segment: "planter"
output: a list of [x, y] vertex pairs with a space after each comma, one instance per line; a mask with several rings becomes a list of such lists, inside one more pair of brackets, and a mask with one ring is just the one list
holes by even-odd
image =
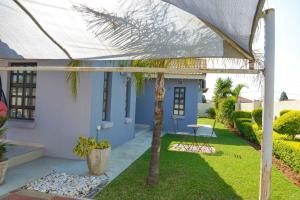
[[0, 164], [0, 185], [4, 183], [5, 177], [6, 172], [8, 167], [8, 160], [4, 160], [6, 161], [1, 161]]
[[111, 147], [104, 149], [93, 149], [87, 157], [87, 161], [89, 172], [90, 174], [95, 175], [99, 175], [103, 174], [106, 169], [108, 160], [110, 155], [111, 149]]

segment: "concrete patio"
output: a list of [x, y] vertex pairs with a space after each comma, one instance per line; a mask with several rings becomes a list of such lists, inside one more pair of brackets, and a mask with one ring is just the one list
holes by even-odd
[[[49, 174], [54, 171], [59, 172], [63, 172], [69, 174], [87, 175], [88, 171], [86, 161], [65, 159], [46, 157], [40, 158], [8, 169], [6, 176], [6, 181], [0, 188], [0, 196], [1, 196], [13, 190], [15, 190], [23, 186], [27, 183]], [[152, 132], [148, 129], [136, 129], [136, 137], [122, 145], [112, 150], [106, 174], [109, 178], [109, 182], [111, 181], [127, 168], [149, 148], [151, 144]]]

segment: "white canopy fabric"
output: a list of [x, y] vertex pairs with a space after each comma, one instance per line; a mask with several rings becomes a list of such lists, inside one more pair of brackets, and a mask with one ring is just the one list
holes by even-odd
[[[48, 0], [0, 0], [0, 58], [5, 59], [70, 59], [62, 49], [66, 50], [72, 59], [97, 59], [112, 60], [116, 59], [165, 58], [197, 57], [240, 58], [252, 59], [251, 41], [257, 22], [257, 13], [261, 12], [263, 1], [256, 0], [245, 0], [241, 1], [235, 0], [141, 0]], [[105, 32], [103, 24], [101, 30], [96, 27], [91, 28], [91, 21], [95, 15], [91, 15], [82, 12], [81, 6], [86, 6], [102, 13], [116, 17], [125, 24], [128, 31], [120, 35], [121, 41], [111, 39], [106, 35], [98, 34]], [[58, 43], [56, 45], [49, 36]], [[104, 21], [97, 21], [98, 25]], [[46, 31], [48, 36], [42, 30]], [[22, 5], [18, 5], [16, 1]]]

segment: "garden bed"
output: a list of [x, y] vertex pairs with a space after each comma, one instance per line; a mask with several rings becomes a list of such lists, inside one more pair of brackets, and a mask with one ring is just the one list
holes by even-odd
[[70, 174], [54, 172], [50, 174], [36, 180], [25, 185], [22, 189], [31, 190], [46, 193], [62, 196], [77, 198], [86, 198], [93, 197], [95, 193], [99, 192], [108, 182], [108, 178], [106, 175], [98, 176], [92, 176], [70, 175]]

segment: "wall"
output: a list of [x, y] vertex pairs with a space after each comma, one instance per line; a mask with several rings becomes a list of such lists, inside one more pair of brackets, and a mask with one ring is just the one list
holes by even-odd
[[[166, 93], [165, 94], [165, 99], [163, 105], [164, 110], [164, 114], [163, 131], [174, 131], [174, 123], [172, 119], [173, 113], [173, 105], [174, 91], [174, 87], [186, 87], [185, 108], [185, 114], [184, 118], [178, 120], [178, 131], [186, 131], [191, 132], [192, 130], [186, 126], [189, 124], [197, 124], [197, 111], [198, 95], [199, 89], [197, 80], [182, 80], [182, 83], [175, 79], [166, 79], [165, 84]], [[136, 123], [141, 124], [147, 124], [153, 127], [154, 113], [154, 87], [155, 83], [153, 79], [146, 81], [144, 91], [144, 93], [137, 96], [136, 111]]]
[[[115, 147], [121, 144], [134, 137], [135, 117], [135, 111], [136, 91], [133, 77], [132, 79], [130, 101], [130, 118], [125, 120], [125, 109], [126, 87], [126, 74], [114, 73], [113, 72], [112, 77], [111, 104], [110, 115], [110, 119], [109, 123], [112, 124], [112, 127], [99, 130], [99, 138], [104, 139], [108, 139], [112, 143], [112, 147]], [[96, 129], [98, 125], [103, 125], [102, 118], [102, 112], [103, 90], [103, 73], [93, 73], [92, 76], [92, 97], [91, 110], [90, 133], [91, 136], [97, 136], [97, 131]], [[102, 63], [102, 65], [109, 66], [109, 63]], [[102, 66], [99, 62], [98, 66]]]
[[201, 117], [207, 117], [207, 113], [206, 112], [208, 108], [212, 108], [213, 107], [213, 103], [211, 102], [207, 102], [209, 103], [198, 103], [198, 115]]
[[[274, 117], [279, 117], [280, 115], [280, 111], [283, 110], [287, 110], [285, 109], [292, 110], [300, 110], [300, 100], [288, 100], [290, 101], [286, 101], [274, 102]], [[258, 102], [250, 103], [241, 103], [241, 110], [250, 111], [251, 111], [255, 108], [257, 108], [262, 107], [260, 106], [264, 103], [256, 101]]]
[[[7, 123], [8, 129], [7, 137], [14, 140], [27, 142], [45, 144], [46, 155], [57, 157], [75, 158], [74, 157], [72, 150], [77, 138], [81, 134], [88, 134], [89, 130], [91, 91], [90, 73], [82, 73], [80, 76], [80, 87], [78, 93], [78, 98], [75, 102], [71, 98], [70, 89], [65, 80], [65, 73], [59, 72], [38, 72], [37, 75], [36, 94], [35, 121], [33, 122], [15, 120], [11, 120]], [[8, 72], [1, 72], [1, 75], [4, 89], [7, 97], [8, 97], [7, 93], [9, 86], [7, 76]], [[60, 66], [67, 63], [63, 61], [52, 61], [51, 63], [46, 61], [39, 61], [37, 65], [55, 65]]]
[[281, 110], [287, 110], [285, 109], [292, 110], [300, 110], [300, 100], [289, 100], [291, 101], [286, 101], [274, 102], [274, 116], [280, 117], [279, 116], [281, 115], [279, 114]]
[[240, 110], [249, 111], [251, 111], [258, 108], [262, 107], [262, 105], [260, 101], [254, 101], [256, 102], [248, 103], [240, 103]]
[[[103, 73], [80, 73], [80, 83], [78, 93], [78, 97], [76, 101], [72, 100], [70, 89], [65, 80], [65, 73], [61, 72], [37, 72], [36, 97], [36, 114], [34, 122], [10, 120], [7, 124], [9, 130], [7, 135], [8, 139], [26, 142], [44, 144], [46, 151], [46, 155], [55, 157], [72, 158], [78, 158], [73, 155], [72, 150], [79, 135], [96, 136], [96, 127], [101, 124], [103, 84]], [[125, 123], [125, 76], [118, 73], [113, 73], [112, 79], [111, 117], [112, 127], [100, 131], [99, 138], [106, 138], [111, 142], [113, 147], [121, 144], [134, 137], [135, 102], [136, 98], [134, 84], [132, 84], [131, 92], [130, 123]], [[47, 66], [52, 65], [61, 66], [67, 64], [67, 61], [38, 61], [39, 66]], [[87, 63], [91, 66], [112, 66], [112, 63], [103, 61], [94, 61]], [[4, 91], [7, 95], [8, 85], [7, 72], [1, 72]], [[1, 66], [7, 65], [7, 62], [2, 61]]]

